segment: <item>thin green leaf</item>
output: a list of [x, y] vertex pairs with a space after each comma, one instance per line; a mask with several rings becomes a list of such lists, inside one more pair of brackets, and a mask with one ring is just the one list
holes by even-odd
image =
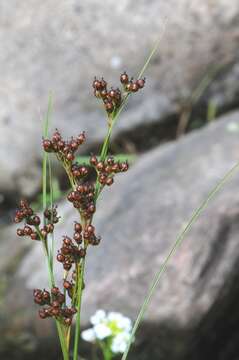
[[159, 270], [156, 274], [152, 282], [147, 295], [143, 303], [139, 313], [137, 317], [126, 349], [121, 359], [122, 360], [126, 360], [133, 340], [135, 336], [137, 330], [145, 314], [149, 304], [155, 291], [160, 280], [165, 271], [170, 260], [175, 253], [177, 249], [181, 244], [185, 237], [199, 217], [201, 213], [205, 210], [209, 203], [214, 199], [217, 194], [225, 185], [239, 169], [239, 162], [233, 166], [224, 176], [211, 191], [208, 196], [194, 212], [192, 216], [182, 232], [180, 232], [169, 253]]
[[[53, 194], [54, 189], [53, 188], [52, 173], [51, 160], [49, 155], [48, 157], [48, 166], [49, 180], [50, 198], [50, 205], [52, 216], [52, 224], [53, 222], [53, 206], [54, 192]], [[50, 237], [51, 243], [49, 249], [49, 257], [50, 265], [53, 273], [54, 261], [54, 230], [53, 233], [49, 234], [48, 236]]]
[[[47, 163], [48, 165], [49, 174], [50, 196], [50, 202], [52, 205], [52, 199], [53, 195], [52, 188], [52, 181], [51, 166], [49, 158], [47, 153], [43, 151], [42, 179], [42, 199], [43, 213], [46, 208], [48, 204], [47, 182], [48, 178], [47, 169]], [[46, 241], [45, 243], [43, 238], [42, 240], [43, 248], [47, 262], [48, 271], [49, 284], [51, 288], [55, 285], [53, 270], [53, 255], [52, 250], [49, 256], [48, 245]], [[57, 330], [61, 346], [63, 357], [64, 360], [69, 360], [69, 357], [66, 342], [63, 331], [62, 326], [58, 320], [56, 320]], [[43, 134], [44, 138], [48, 137], [49, 125], [50, 120], [50, 116], [52, 109], [52, 98], [51, 93], [49, 96], [47, 113], [44, 120], [43, 129]]]

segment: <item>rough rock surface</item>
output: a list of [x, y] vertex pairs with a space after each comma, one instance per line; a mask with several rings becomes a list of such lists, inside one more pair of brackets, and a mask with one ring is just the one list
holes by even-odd
[[213, 98], [220, 107], [235, 102], [238, 91], [238, 45], [239, 29], [238, 25], [239, 7], [238, 0], [203, 0], [199, 2], [190, 0], [151, 1], [141, 0], [134, 4], [129, 0], [123, 0], [119, 2], [92, 0], [80, 3], [76, 0], [64, 1], [45, 1], [40, 4], [38, 0], [1, 1], [0, 8], [0, 39], [1, 43], [0, 64], [1, 69], [0, 102], [0, 166], [1, 170], [0, 191], [14, 191], [34, 193], [34, 186], [30, 189], [26, 180], [30, 178], [37, 187], [39, 178], [37, 166], [42, 118], [47, 106], [48, 93], [52, 91], [54, 99], [53, 124], [64, 130], [66, 134], [71, 135], [72, 131], [85, 129], [89, 135], [89, 143], [101, 139], [105, 131], [102, 113], [97, 107], [95, 99], [89, 94], [93, 75], [103, 75], [115, 84], [120, 71], [126, 69], [134, 75], [142, 66], [155, 41], [160, 37], [160, 47], [147, 72], [147, 86], [143, 95], [138, 95], [131, 101], [126, 115], [122, 117], [118, 130], [133, 128], [138, 124], [155, 121], [172, 113], [185, 97], [196, 87], [211, 65], [216, 66], [227, 63], [231, 65], [221, 68], [220, 76], [212, 87]]
[[[168, 144], [148, 153], [126, 174], [119, 176], [113, 187], [105, 192], [99, 204], [95, 223], [97, 231], [103, 238], [101, 245], [89, 251], [87, 259], [87, 275], [83, 309], [83, 323], [87, 325], [90, 315], [97, 309], [118, 310], [132, 318], [136, 316], [154, 275], [167, 255], [178, 233], [185, 225], [192, 213], [207, 196], [209, 192], [222, 177], [239, 159], [239, 113], [235, 112], [199, 131], [195, 132], [175, 143]], [[155, 294], [145, 317], [141, 335], [137, 340], [136, 357], [142, 359], [237, 360], [239, 355], [238, 340], [238, 323], [239, 317], [237, 307], [239, 293], [238, 280], [238, 267], [239, 249], [238, 245], [239, 217], [238, 175], [237, 173], [203, 213], [188, 235], [176, 255], [172, 258]], [[9, 256], [1, 255], [1, 272], [6, 275], [12, 275], [7, 292], [3, 292], [1, 327], [6, 327], [9, 333], [15, 333], [14, 340], [19, 338], [23, 328], [28, 335], [31, 328], [31, 336], [27, 343], [30, 350], [37, 347], [35, 335], [40, 339], [45, 336], [48, 340], [52, 333], [48, 321], [39, 321], [35, 315], [36, 307], [32, 304], [31, 291], [33, 287], [47, 286], [47, 279], [39, 244], [33, 244], [25, 256], [24, 251], [28, 242], [21, 239], [15, 239], [11, 227], [0, 243], [0, 254], [9, 254]], [[62, 234], [72, 234], [72, 226], [76, 214], [70, 206], [63, 204], [62, 209], [64, 222], [57, 227], [58, 245]], [[11, 317], [6, 319], [6, 308], [11, 309]]]

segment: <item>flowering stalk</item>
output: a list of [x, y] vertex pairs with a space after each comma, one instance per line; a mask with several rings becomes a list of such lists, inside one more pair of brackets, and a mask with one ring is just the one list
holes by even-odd
[[[39, 316], [43, 319], [53, 317], [56, 321], [64, 359], [69, 360], [72, 320], [76, 314], [76, 324], [74, 342], [74, 360], [78, 360], [78, 348], [80, 332], [80, 317], [82, 294], [85, 286], [84, 279], [85, 259], [89, 246], [97, 246], [100, 242], [101, 238], [95, 234], [95, 228], [92, 223], [99, 195], [105, 187], [109, 187], [113, 184], [116, 174], [127, 171], [129, 166], [127, 162], [115, 161], [114, 156], [108, 156], [110, 138], [115, 123], [130, 94], [136, 92], [144, 87], [145, 79], [130, 79], [125, 72], [120, 77], [123, 90], [111, 88], [107, 90], [107, 83], [103, 78], [99, 80], [95, 78], [93, 85], [95, 96], [101, 100], [107, 113], [108, 132], [104, 141], [99, 158], [93, 154], [90, 158], [89, 165], [80, 164], [75, 160], [77, 151], [86, 140], [84, 132], [65, 141], [57, 129], [49, 140], [47, 133], [47, 125], [44, 133], [43, 148], [45, 152], [43, 164], [43, 215], [42, 219], [34, 213], [26, 200], [21, 201], [15, 217], [15, 223], [25, 222], [24, 227], [17, 229], [18, 236], [28, 236], [35, 241], [41, 241], [47, 260], [49, 277], [50, 291], [46, 290], [34, 289], [33, 294], [35, 303], [41, 306]], [[48, 209], [46, 202], [46, 181], [47, 163], [49, 167], [49, 176], [51, 181], [51, 168], [48, 153], [54, 153], [66, 172], [71, 186], [71, 192], [67, 195], [68, 200], [78, 212], [79, 218], [74, 224], [73, 237], [64, 234], [61, 247], [58, 251], [55, 259], [63, 265], [62, 290], [55, 284], [53, 263], [54, 241], [53, 236], [55, 225], [59, 220], [57, 208], [52, 205]], [[102, 347], [106, 359], [112, 359], [112, 351], [102, 342]], [[95, 172], [95, 181], [91, 180], [90, 175]], [[49, 237], [51, 237], [51, 246], [49, 246]]]

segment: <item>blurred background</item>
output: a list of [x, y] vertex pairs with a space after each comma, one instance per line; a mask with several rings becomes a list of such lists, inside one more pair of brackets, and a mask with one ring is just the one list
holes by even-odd
[[[86, 328], [91, 315], [99, 308], [120, 311], [134, 320], [154, 275], [167, 255], [176, 237], [194, 211], [223, 176], [239, 159], [239, 0], [175, 0], [161, 1], [131, 0], [111, 1], [48, 0], [41, 2], [34, 0], [1, 0], [0, 5], [0, 272], [0, 359], [61, 359], [52, 321], [38, 319], [37, 306], [33, 304], [32, 288], [47, 286], [47, 274], [40, 244], [16, 236], [16, 226], [12, 224], [15, 208], [20, 198], [27, 198], [38, 211], [41, 207], [41, 195], [42, 129], [50, 92], [53, 99], [53, 109], [51, 117], [51, 132], [57, 127], [66, 138], [86, 130], [87, 141], [80, 155], [97, 154], [107, 130], [104, 110], [92, 93], [92, 79], [103, 76], [112, 86], [119, 86], [119, 75], [126, 70], [130, 76], [137, 76], [156, 42], [160, 40], [158, 49], [145, 72], [146, 85], [142, 92], [133, 95], [114, 129], [111, 153], [125, 155], [131, 163], [130, 171], [118, 177], [113, 187], [106, 190], [99, 202], [95, 222], [97, 233], [103, 237], [101, 245], [91, 250], [87, 261], [87, 274], [83, 308], [83, 323]], [[239, 261], [239, 176], [236, 175], [204, 212], [172, 260], [156, 292], [137, 337], [129, 359], [176, 360], [239, 360]], [[63, 199], [69, 187], [62, 170], [54, 163], [54, 195], [62, 219], [57, 229], [56, 243], [60, 245], [61, 235], [71, 234], [76, 213]], [[82, 343], [81, 354], [87, 359], [91, 359], [89, 349]]]

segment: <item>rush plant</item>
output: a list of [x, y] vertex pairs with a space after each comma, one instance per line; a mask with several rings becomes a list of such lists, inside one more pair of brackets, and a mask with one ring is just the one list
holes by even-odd
[[[96, 234], [96, 230], [93, 224], [94, 215], [97, 209], [97, 201], [104, 188], [112, 186], [118, 174], [128, 171], [129, 166], [128, 161], [120, 161], [109, 155], [109, 144], [113, 127], [118, 116], [125, 104], [130, 94], [136, 93], [145, 87], [145, 78], [136, 79], [130, 78], [125, 71], [120, 77], [121, 88], [108, 88], [108, 84], [103, 78], [99, 79], [95, 78], [93, 82], [93, 93], [102, 102], [106, 115], [108, 130], [99, 156], [91, 155], [87, 164], [78, 163], [76, 153], [86, 141], [85, 131], [68, 139], [64, 139], [60, 131], [56, 129], [52, 136], [48, 136], [49, 117], [51, 106], [50, 102], [47, 116], [44, 136], [42, 144], [45, 153], [43, 161], [43, 213], [41, 217], [36, 213], [26, 200], [21, 200], [15, 216], [15, 223], [25, 223], [17, 229], [17, 236], [28, 236], [31, 240], [41, 242], [47, 259], [49, 279], [49, 289], [33, 289], [34, 302], [40, 306], [39, 315], [40, 319], [53, 318], [56, 323], [64, 360], [70, 359], [71, 347], [73, 345], [73, 359], [77, 360], [80, 334], [81, 306], [83, 292], [85, 285], [84, 280], [85, 264], [90, 247], [94, 247], [100, 244], [101, 238]], [[51, 166], [49, 154], [54, 154], [64, 169], [69, 181], [71, 189], [67, 196], [68, 200], [76, 210], [76, 220], [72, 227], [72, 234], [63, 234], [62, 244], [55, 255], [54, 231], [59, 219], [57, 208], [53, 203]], [[62, 263], [62, 284], [56, 284], [54, 270], [54, 260]], [[47, 170], [50, 183], [50, 204], [47, 204]], [[72, 329], [75, 318], [74, 336]]]

